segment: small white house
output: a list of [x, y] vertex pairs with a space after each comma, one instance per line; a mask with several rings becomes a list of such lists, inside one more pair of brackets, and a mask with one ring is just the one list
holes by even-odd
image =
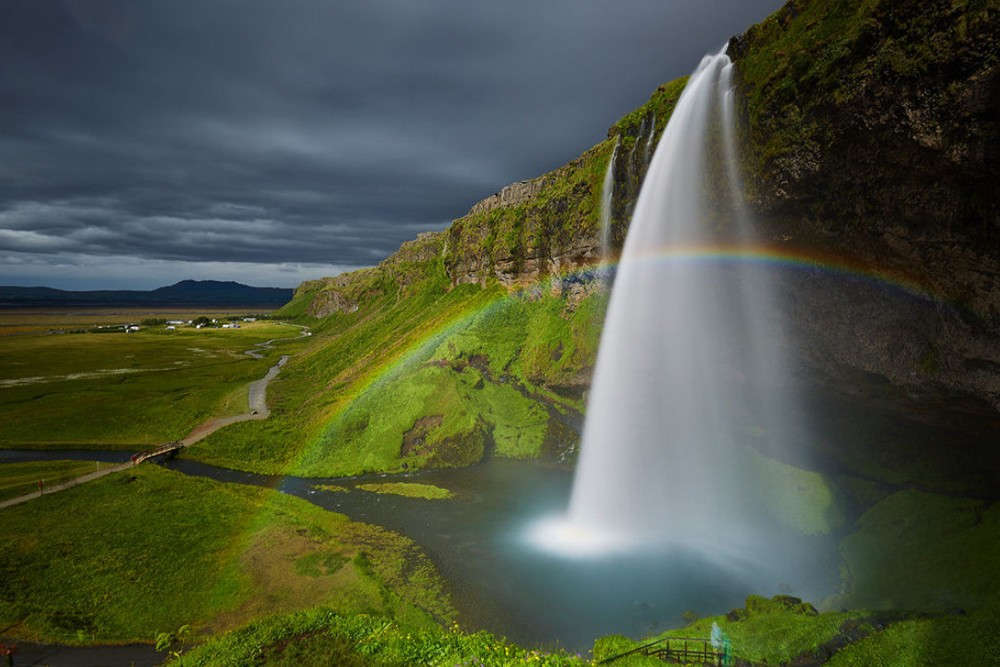
[[222, 328], [227, 329], [231, 328], [234, 326], [230, 324], [224, 324], [223, 323]]
[[168, 325], [167, 327], [166, 325], [166, 330], [174, 330], [177, 328], [173, 325]]
[[245, 322], [255, 322], [257, 318], [253, 317], [244, 317], [243, 320]]
[[132, 325], [128, 327], [129, 331], [139, 331], [140, 329], [140, 327], [136, 325]]

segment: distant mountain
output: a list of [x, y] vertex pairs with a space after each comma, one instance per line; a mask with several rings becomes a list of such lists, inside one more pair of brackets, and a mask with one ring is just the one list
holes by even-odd
[[196, 280], [184, 280], [174, 284], [147, 291], [127, 290], [72, 291], [43, 287], [0, 286], [0, 308], [60, 306], [85, 307], [116, 307], [125, 306], [136, 307], [159, 306], [262, 307], [279, 307], [291, 300], [294, 290], [285, 288], [255, 287], [232, 281]]

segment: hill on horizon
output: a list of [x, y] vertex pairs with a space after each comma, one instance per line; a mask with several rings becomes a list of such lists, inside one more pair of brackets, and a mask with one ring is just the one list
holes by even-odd
[[270, 287], [255, 287], [232, 281], [200, 280], [185, 279], [170, 285], [150, 290], [99, 290], [77, 291], [40, 287], [0, 286], [0, 308], [59, 306], [238, 306], [278, 307], [288, 302], [294, 294], [294, 289]]

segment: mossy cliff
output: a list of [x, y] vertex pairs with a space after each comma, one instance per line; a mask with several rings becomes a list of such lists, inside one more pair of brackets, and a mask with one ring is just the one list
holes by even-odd
[[1000, 319], [1000, 204], [996, 192], [1000, 168], [1000, 4], [995, 0], [918, 1], [910, 0], [794, 0], [763, 22], [730, 41], [741, 99], [748, 194], [771, 242], [791, 248], [813, 248], [876, 274], [913, 283], [932, 298], [906, 300], [870, 284], [808, 276], [788, 291], [793, 311], [809, 315], [790, 318], [813, 361], [834, 370], [852, 369], [877, 374], [912, 393], [929, 394], [943, 388], [979, 397], [994, 408], [1000, 405], [1000, 346], [995, 335]]
[[[998, 0], [919, 3], [882, 0], [795, 0], [730, 43], [737, 74], [747, 191], [768, 242], [792, 252], [835, 257], [839, 264], [887, 277], [890, 282], [863, 280], [822, 268], [789, 272], [778, 283], [798, 347], [789, 350], [838, 397], [861, 392], [897, 403], [911, 417], [930, 403], [958, 405], [978, 428], [995, 420], [1000, 398], [1000, 349], [995, 332], [1000, 316], [1000, 221], [994, 192], [998, 174]], [[509, 186], [480, 202], [446, 230], [422, 235], [373, 268], [302, 284], [280, 315], [309, 324], [316, 334], [272, 385], [273, 419], [222, 431], [194, 452], [201, 458], [239, 467], [318, 474], [466, 464], [487, 455], [571, 457], [578, 435], [607, 293], [593, 266], [599, 256], [601, 182], [613, 154], [612, 247], [620, 247], [651, 153], [685, 84], [683, 77], [657, 88], [648, 102], [611, 126], [606, 139], [551, 173]], [[888, 285], [902, 277], [930, 296], [916, 296]]]

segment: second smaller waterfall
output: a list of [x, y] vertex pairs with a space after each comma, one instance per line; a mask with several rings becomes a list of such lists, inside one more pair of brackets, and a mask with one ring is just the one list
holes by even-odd
[[610, 261], [611, 222], [611, 213], [614, 191], [614, 167], [620, 142], [617, 138], [607, 165], [602, 187], [600, 218], [600, 242], [601, 262], [606, 263]]

